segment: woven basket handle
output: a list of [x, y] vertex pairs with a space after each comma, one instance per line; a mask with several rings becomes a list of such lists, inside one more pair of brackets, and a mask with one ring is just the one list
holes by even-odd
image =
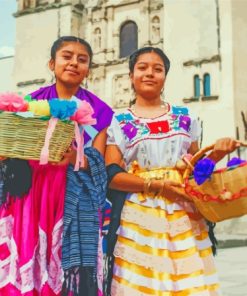
[[[204, 154], [214, 149], [215, 144], [213, 144], [211, 145], [201, 149], [196, 153], [193, 156], [190, 161], [190, 166], [187, 167], [184, 173], [183, 177], [184, 179], [188, 178], [192, 171], [192, 168], [199, 159], [203, 157]], [[247, 143], [242, 142], [238, 141], [240, 145], [240, 146], [247, 147]]]

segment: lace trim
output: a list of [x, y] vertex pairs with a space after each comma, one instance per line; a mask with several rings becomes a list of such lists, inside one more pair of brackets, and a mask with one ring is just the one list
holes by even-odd
[[121, 220], [139, 225], [142, 228], [151, 231], [155, 233], [166, 233], [173, 237], [177, 235], [185, 232], [192, 229], [193, 232], [196, 236], [201, 234], [202, 231], [205, 230], [205, 224], [202, 219], [202, 221], [196, 221], [190, 220], [188, 216], [186, 215], [174, 221], [170, 222], [164, 217], [160, 217], [150, 214], [142, 212], [134, 208], [125, 205], [122, 211]]
[[210, 256], [204, 257], [201, 259], [203, 260], [204, 272], [207, 274], [211, 274], [209, 273], [215, 272], [216, 269], [214, 260], [212, 255], [208, 255]]
[[[112, 281], [111, 292], [111, 296], [124, 296], [128, 295], [129, 296], [150, 296], [150, 295], [127, 286], [123, 285], [114, 279]], [[213, 291], [213, 290], [211, 291], [203, 291], [192, 293], [191, 292], [190, 296], [219, 296], [219, 295], [218, 291]]]
[[13, 231], [13, 217], [9, 215], [10, 216], [5, 217], [0, 219], [0, 245], [4, 244], [5, 243], [9, 242], [10, 239]]
[[121, 217], [121, 221], [122, 220], [133, 223], [139, 225], [143, 228], [154, 232], [164, 233], [169, 231], [169, 225], [168, 221], [163, 218], [157, 217], [154, 216], [143, 212], [141, 212], [133, 208], [126, 206], [125, 205], [122, 211]]
[[195, 236], [197, 236], [202, 235], [200, 234], [206, 231], [208, 232], [208, 227], [205, 220], [203, 219], [197, 220], [197, 221], [190, 219], [191, 225], [192, 226], [192, 230]]
[[27, 263], [20, 267], [16, 244], [12, 236], [13, 218], [9, 218], [4, 220], [9, 222], [3, 228], [3, 219], [1, 219], [1, 238], [8, 238], [7, 244], [10, 256], [1, 261], [0, 259], [0, 288], [10, 283], [16, 287], [21, 293], [25, 293], [35, 289], [40, 292], [44, 284], [48, 281], [51, 288], [55, 293], [61, 292], [63, 273], [61, 266], [61, 260], [59, 256], [62, 238], [62, 220], [58, 221], [54, 228], [52, 246], [52, 252], [49, 266], [47, 266], [47, 237], [45, 232], [39, 227], [39, 236], [38, 243], [34, 251], [34, 255]]
[[123, 285], [119, 283], [115, 280], [113, 278], [112, 282], [111, 291], [111, 296], [127, 296], [125, 295], [132, 296], [150, 296], [150, 295], [139, 291], [130, 287], [126, 286]]
[[61, 263], [61, 256], [60, 258], [62, 244], [63, 224], [63, 219], [60, 219], [56, 224], [53, 231], [52, 238], [52, 250], [51, 254], [50, 263], [48, 267], [48, 283], [49, 285], [56, 294], [60, 292], [62, 290], [63, 276], [63, 271]]
[[206, 273], [209, 273], [216, 270], [215, 269], [211, 256], [204, 258], [200, 258], [198, 254], [194, 254], [190, 257], [179, 259], [174, 259], [152, 255], [146, 254], [118, 242], [116, 245], [114, 252], [115, 257], [121, 258], [123, 260], [137, 265], [147, 269], [151, 269], [160, 272], [165, 272], [170, 274], [174, 274], [178, 275], [183, 274], [189, 274], [203, 269]]

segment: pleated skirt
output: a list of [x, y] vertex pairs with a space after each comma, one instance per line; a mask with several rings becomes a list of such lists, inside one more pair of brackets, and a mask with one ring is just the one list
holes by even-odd
[[[114, 252], [115, 259], [111, 292], [111, 296], [145, 296], [149, 295], [166, 296], [214, 296], [219, 295], [218, 286], [218, 279], [211, 248], [211, 242], [208, 236], [208, 229], [205, 221], [191, 202], [185, 200], [180, 202], [174, 202], [170, 199], [159, 196], [144, 196], [140, 193], [138, 194], [129, 194], [122, 211], [120, 226], [118, 230], [118, 238]], [[169, 172], [169, 179], [181, 181], [181, 177], [176, 170]], [[146, 172], [145, 177], [154, 172]]]

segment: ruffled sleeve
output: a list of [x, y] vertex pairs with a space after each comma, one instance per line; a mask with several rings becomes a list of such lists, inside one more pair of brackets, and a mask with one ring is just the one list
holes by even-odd
[[125, 138], [119, 123], [115, 116], [113, 116], [111, 124], [108, 128], [107, 131], [107, 145], [117, 145], [122, 153], [123, 154], [124, 154], [126, 146], [126, 143]]
[[201, 123], [199, 119], [193, 116], [191, 116], [191, 123], [190, 134], [192, 142], [194, 142], [198, 141], [201, 135], [202, 131], [201, 127]]

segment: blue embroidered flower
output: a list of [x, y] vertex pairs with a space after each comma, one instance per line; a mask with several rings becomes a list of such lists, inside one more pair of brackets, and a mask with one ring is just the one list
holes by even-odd
[[213, 172], [215, 167], [215, 162], [208, 158], [204, 158], [204, 159], [198, 161], [195, 166], [194, 169], [194, 178], [197, 184], [200, 185], [204, 183], [207, 179], [209, 179]]
[[134, 120], [133, 116], [129, 113], [125, 114], [126, 113], [122, 113], [118, 115], [116, 115], [116, 119], [119, 121], [117, 122], [128, 121]]
[[242, 160], [241, 159], [237, 157], [234, 157], [227, 162], [227, 167], [235, 166], [240, 164], [246, 161]]
[[176, 115], [188, 115], [188, 109], [189, 108], [185, 107], [172, 106], [172, 113]]
[[77, 103], [74, 101], [70, 101], [57, 99], [53, 99], [49, 101], [50, 108], [50, 112], [53, 117], [61, 119], [67, 119], [74, 114], [77, 109]]

